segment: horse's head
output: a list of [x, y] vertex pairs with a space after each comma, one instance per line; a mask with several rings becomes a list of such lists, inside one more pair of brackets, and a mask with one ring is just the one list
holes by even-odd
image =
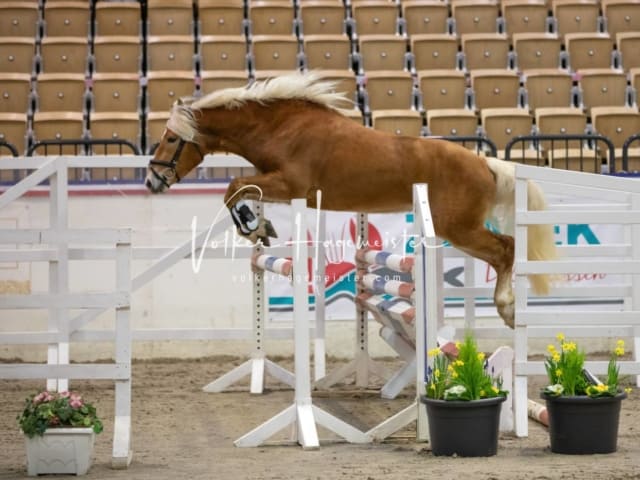
[[146, 187], [153, 193], [161, 193], [185, 176], [203, 160], [205, 153], [197, 140], [196, 121], [191, 110], [180, 102], [175, 105], [165, 130], [155, 151], [153, 159], [149, 161], [145, 183]]

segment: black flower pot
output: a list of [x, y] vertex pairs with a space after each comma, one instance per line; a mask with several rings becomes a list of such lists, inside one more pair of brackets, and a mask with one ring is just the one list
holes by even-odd
[[432, 453], [437, 456], [448, 456], [455, 455], [467, 457], [479, 457], [496, 455], [497, 449], [501, 406], [507, 397], [499, 397], [470, 401], [448, 401], [431, 399], [423, 395], [420, 399], [422, 403], [426, 404]]
[[621, 402], [626, 397], [626, 393], [621, 393], [613, 397], [605, 397], [591, 398], [587, 396], [566, 396], [552, 397], [542, 393], [541, 398], [545, 399], [549, 418], [549, 430], [551, 451], [555, 453], [570, 454], [584, 454], [611, 453], [617, 451], [617, 444], [619, 417]]

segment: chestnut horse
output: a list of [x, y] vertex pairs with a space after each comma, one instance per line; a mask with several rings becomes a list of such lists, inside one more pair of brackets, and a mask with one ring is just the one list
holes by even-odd
[[[320, 81], [315, 73], [286, 75], [243, 88], [224, 89], [196, 99], [186, 99], [175, 104], [158, 148], [149, 164], [145, 184], [152, 193], [163, 192], [191, 171], [210, 152], [229, 152], [242, 156], [257, 168], [258, 175], [232, 179], [224, 198], [240, 234], [254, 242], [261, 240], [266, 243], [275, 233], [268, 221], [257, 221], [245, 200], [287, 202], [294, 198], [306, 198], [310, 206], [315, 207], [318, 190], [322, 195], [322, 209], [375, 213], [411, 211], [412, 206], [412, 184], [427, 183], [430, 203], [436, 234], [470, 255], [488, 262], [496, 270], [497, 278], [494, 300], [500, 315], [507, 325], [514, 327], [514, 298], [512, 288], [512, 271], [514, 259], [514, 237], [487, 230], [485, 220], [500, 211], [507, 222], [514, 212], [514, 165], [498, 159], [482, 157], [457, 144], [440, 139], [397, 136], [365, 127], [341, 114], [339, 108], [346, 100], [343, 94], [334, 92], [334, 83]], [[549, 225], [535, 225], [528, 228], [528, 255], [531, 260], [549, 259], [555, 255], [553, 232]], [[529, 210], [544, 209], [545, 202], [540, 188], [529, 181]], [[535, 292], [541, 294], [548, 293], [549, 279], [544, 274], [529, 278]]]

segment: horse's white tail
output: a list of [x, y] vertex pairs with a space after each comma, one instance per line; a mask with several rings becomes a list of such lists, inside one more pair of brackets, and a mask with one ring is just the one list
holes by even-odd
[[[513, 234], [514, 229], [515, 205], [515, 167], [513, 163], [487, 156], [487, 164], [496, 177], [497, 190], [495, 207], [492, 213], [502, 233]], [[528, 230], [528, 260], [550, 260], [557, 257], [553, 229], [553, 225], [529, 225]], [[543, 210], [547, 207], [542, 189], [536, 183], [528, 181], [528, 210]], [[536, 294], [545, 295], [549, 293], [551, 280], [549, 275], [539, 274], [541, 275], [530, 275], [529, 279], [533, 290]]]

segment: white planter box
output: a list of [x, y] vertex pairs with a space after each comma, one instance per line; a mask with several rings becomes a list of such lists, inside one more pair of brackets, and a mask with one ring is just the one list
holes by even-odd
[[36, 476], [42, 474], [71, 474], [82, 475], [86, 474], [91, 465], [95, 434], [91, 428], [55, 428], [46, 430], [43, 436], [25, 437], [27, 454], [27, 472], [29, 476]]

